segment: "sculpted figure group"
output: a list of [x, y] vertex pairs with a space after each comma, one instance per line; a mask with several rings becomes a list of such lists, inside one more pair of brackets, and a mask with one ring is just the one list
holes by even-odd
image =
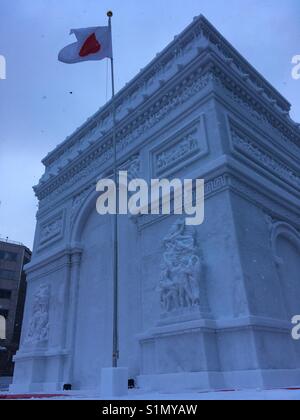
[[168, 313], [183, 308], [195, 307], [200, 305], [200, 280], [202, 267], [202, 263], [196, 241], [196, 233], [193, 227], [186, 227], [184, 219], [179, 219], [171, 229], [169, 233], [165, 238], [163, 242], [164, 247], [163, 262], [161, 269], [161, 275], [159, 287], [162, 310]]

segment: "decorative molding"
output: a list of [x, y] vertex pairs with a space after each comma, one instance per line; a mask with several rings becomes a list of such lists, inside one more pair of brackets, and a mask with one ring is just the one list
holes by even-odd
[[[207, 85], [207, 81], [203, 84], [199, 81], [200, 85], [191, 86], [191, 80], [195, 78], [195, 73], [187, 76], [172, 90], [161, 89], [165, 82], [173, 79], [176, 74], [193, 62], [201, 75], [202, 79], [208, 79], [218, 81], [225, 89], [231, 98], [247, 109], [249, 114], [275, 128], [277, 133], [281, 133], [284, 140], [298, 148], [300, 136], [299, 128], [287, 117], [290, 105], [278, 92], [255, 71], [209, 23], [205, 18], [200, 17], [181, 35], [153, 62], [125, 88], [117, 96], [118, 123], [128, 120], [128, 115], [133, 116], [132, 121], [118, 130], [117, 134], [119, 151], [124, 150], [148, 130], [164, 118], [171, 110], [184, 102]], [[66, 142], [61, 145], [44, 160], [47, 167], [46, 172], [39, 185], [35, 189], [38, 198], [42, 200], [68, 181], [71, 176], [83, 171], [92, 162], [99, 159], [95, 165], [100, 166], [112, 157], [111, 144], [111, 103], [109, 103]], [[182, 65], [177, 72], [171, 71], [176, 61], [182, 61]], [[206, 66], [205, 70], [200, 69], [200, 60], [210, 61], [210, 66]], [[154, 93], [160, 93], [160, 97], [153, 105]], [[148, 91], [147, 95], [140, 90]], [[134, 103], [133, 107], [129, 103]]]
[[38, 344], [42, 342], [46, 342], [49, 337], [49, 317], [50, 295], [50, 285], [40, 285], [33, 298], [33, 303], [32, 314], [30, 320], [30, 322], [25, 340], [25, 344]]
[[[127, 146], [135, 140], [139, 139], [141, 135], [165, 118], [172, 110], [185, 103], [186, 101], [206, 87], [212, 79], [212, 74], [201, 75], [201, 71], [198, 70], [192, 74], [188, 76], [177, 86], [170, 90], [168, 94], [158, 100], [151, 108], [151, 112], [147, 111], [134, 120], [127, 129], [127, 131], [131, 129], [130, 133], [121, 138], [120, 132], [118, 135], [118, 151], [124, 150]], [[43, 201], [39, 204], [44, 207], [57, 196], [76, 183], [94, 173], [96, 175], [104, 164], [112, 158], [113, 155], [112, 138], [101, 144], [78, 162], [63, 174], [58, 176], [47, 186], [41, 185], [34, 188], [38, 198]]]
[[138, 115], [135, 120], [124, 129], [117, 135], [120, 139], [120, 149], [121, 151], [127, 148], [134, 140], [138, 139], [153, 127], [162, 121], [175, 109], [187, 102], [192, 97], [206, 88], [213, 79], [213, 76], [209, 73], [204, 74], [201, 68], [188, 75], [180, 81], [180, 83], [172, 88], [157, 100], [151, 107]]
[[282, 140], [299, 155], [300, 149], [300, 133], [299, 129], [300, 125], [295, 123], [288, 117], [288, 118], [277, 111], [267, 106], [266, 105], [263, 100], [264, 99], [263, 95], [258, 96], [256, 91], [251, 95], [237, 83], [234, 79], [229, 77], [220, 67], [213, 65], [211, 69], [212, 72], [215, 76], [215, 81], [219, 86], [223, 88], [223, 91], [228, 98], [239, 106], [239, 109], [243, 109], [247, 115], [258, 121], [274, 133], [274, 136], [278, 137]]
[[278, 251], [277, 247], [278, 243], [278, 237], [285, 237], [291, 241], [297, 247], [299, 254], [300, 258], [300, 232], [296, 230], [296, 229], [286, 222], [278, 221], [271, 216], [266, 215], [266, 221], [269, 229], [270, 237], [270, 242], [272, 253], [273, 258], [275, 263], [277, 267], [279, 267], [284, 264], [284, 260], [278, 255]]
[[300, 188], [300, 177], [290, 168], [284, 163], [278, 159], [275, 158], [258, 146], [251, 138], [246, 135], [239, 133], [231, 124], [231, 136], [233, 145], [236, 150], [256, 163], [264, 168], [268, 170], [274, 175], [279, 177], [285, 181], [291, 184], [296, 188]]
[[212, 194], [221, 190], [225, 187], [228, 186], [228, 177], [226, 174], [222, 174], [224, 175], [221, 175], [212, 180], [205, 183], [205, 199], [206, 199]]
[[[129, 159], [118, 167], [117, 171], [127, 171], [128, 181], [130, 181], [134, 179], [141, 178], [141, 163], [140, 156], [141, 155], [138, 154], [134, 155]], [[113, 172], [111, 172], [109, 176], [109, 177], [113, 177]]]
[[65, 247], [65, 246], [58, 251], [53, 251], [47, 254], [43, 254], [39, 256], [35, 255], [30, 263], [26, 265], [27, 283], [39, 281], [44, 277], [48, 277], [52, 274], [63, 270], [65, 273], [65, 269], [75, 262], [76, 258], [82, 254], [83, 249], [75, 244], [73, 247]]
[[226, 64], [228, 68], [240, 77], [247, 86], [265, 95], [272, 104], [286, 114], [290, 111], [291, 106], [287, 100], [268, 82], [258, 73], [258, 71], [228, 42], [204, 17], [202, 25], [202, 32], [203, 34], [215, 48], [216, 51]]
[[80, 210], [81, 207], [89, 195], [90, 194], [92, 193], [93, 189], [96, 185], [96, 183], [94, 184], [93, 182], [93, 186], [92, 185], [87, 187], [73, 197], [72, 204], [70, 212], [70, 222], [72, 227], [73, 225], [77, 215]]
[[[115, 99], [117, 104], [117, 116], [126, 110], [131, 110], [140, 105], [136, 98], [147, 97], [150, 91], [152, 95], [156, 90], [160, 88], [165, 78], [169, 78], [173, 74], [177, 64], [179, 70], [194, 57], [198, 55], [207, 48], [212, 48], [222, 61], [247, 84], [253, 89], [257, 91], [262, 92], [273, 106], [287, 114], [290, 109], [290, 104], [245, 60], [203, 16], [199, 16], [178, 36], [174, 38], [174, 41], [161, 53], [157, 55], [155, 59], [118, 93]], [[88, 119], [73, 135], [69, 137], [51, 153], [44, 159], [43, 163], [48, 167], [58, 160], [75, 145], [84, 139], [87, 140], [96, 132], [106, 129], [111, 125], [112, 103], [110, 102], [98, 111], [93, 117]]]
[[[219, 176], [206, 182], [205, 183], [204, 192], [205, 190], [205, 200], [209, 199], [215, 194], [224, 190], [229, 187], [229, 177], [226, 173]], [[171, 216], [167, 215], [140, 215], [133, 220], [137, 223], [138, 229], [140, 232], [151, 225], [160, 222], [164, 219]], [[193, 192], [193, 200], [195, 200], [195, 189]]]
[[208, 154], [208, 143], [205, 122], [205, 117], [203, 114], [202, 116], [188, 124], [182, 129], [174, 135], [163, 141], [159, 146], [154, 148], [150, 153], [151, 170], [152, 178], [159, 177], [163, 175], [166, 176], [178, 171], [183, 167]]
[[285, 203], [278, 204], [278, 200], [271, 199], [270, 191], [268, 195], [264, 190], [262, 186], [250, 184], [248, 181], [243, 180], [238, 177], [228, 173], [227, 177], [229, 185], [230, 190], [231, 190], [238, 194], [251, 203], [260, 208], [265, 212], [269, 214], [272, 210], [272, 217], [288, 221], [296, 226], [300, 226], [300, 217], [294, 212], [285, 207]]
[[[174, 96], [166, 95], [151, 108], [153, 113], [150, 116], [148, 111], [141, 115], [130, 124], [127, 129], [123, 129], [121, 133], [118, 133], [118, 150], [121, 151], [126, 149], [130, 143], [136, 140], [155, 124], [159, 122], [173, 109], [182, 104], [192, 96], [207, 86], [209, 82], [220, 82], [216, 76], [212, 73], [208, 73], [199, 77], [195, 81], [191, 83], [191, 77], [187, 77], [186, 81], [182, 81], [181, 86], [182, 91], [181, 95], [177, 96], [179, 87], [174, 87], [172, 91]], [[64, 190], [70, 187], [80, 180], [94, 172], [112, 158], [112, 143], [110, 138], [107, 141], [102, 143], [87, 156], [82, 156], [81, 160], [75, 165], [71, 167], [63, 174], [54, 178], [48, 186], [41, 185], [35, 188], [38, 197], [41, 201], [41, 207], [45, 206]], [[129, 135], [125, 134], [130, 128], [134, 130]], [[139, 124], [139, 128], [133, 129], [133, 126]], [[167, 97], [169, 99], [163, 107], [163, 102], [165, 102]], [[144, 123], [142, 122], [145, 117], [149, 117]], [[258, 112], [254, 111], [254, 115], [259, 116]], [[188, 79], [190, 84], [186, 86]], [[126, 136], [122, 138], [122, 133]], [[159, 111], [155, 112], [156, 107]], [[196, 77], [195, 72], [193, 77]]]
[[61, 211], [41, 223], [39, 233], [39, 241], [38, 250], [47, 246], [51, 243], [55, 242], [63, 238], [65, 226], [65, 211]]
[[266, 213], [265, 214], [265, 221], [267, 225], [270, 236], [270, 243], [271, 245], [271, 240], [272, 234], [274, 227], [274, 225], [279, 221], [272, 216]]
[[197, 134], [197, 129], [195, 128], [194, 130], [188, 133], [180, 140], [174, 145], [157, 154], [155, 158], [156, 175], [160, 175], [178, 163], [183, 161], [195, 153], [196, 154], [199, 152], [200, 148], [199, 142], [196, 136]]
[[[198, 71], [187, 77], [181, 82], [179, 86], [175, 87], [159, 100], [151, 108], [151, 112], [148, 110], [141, 114], [118, 133], [118, 151], [120, 152], [126, 149], [132, 143], [137, 140], [149, 129], [159, 122], [174, 109], [184, 103], [192, 96], [203, 89], [212, 81], [218, 81], [218, 78], [211, 72], [206, 73], [205, 75], [197, 76]], [[112, 144], [111, 137], [90, 151], [88, 155], [82, 154], [81, 159], [67, 168], [63, 173], [56, 176], [45, 183], [42, 183], [34, 189], [38, 197], [42, 201], [42, 205], [47, 205], [47, 202], [52, 201], [53, 196], [50, 194], [54, 192], [59, 195], [66, 183], [68, 188], [70, 184], [74, 183], [78, 180], [85, 177], [100, 167], [112, 158]], [[251, 107], [253, 114], [259, 117], [259, 113]], [[279, 129], [278, 123], [275, 128]], [[48, 200], [44, 200], [47, 196]]]
[[[152, 94], [162, 86], [164, 78], [168, 75], [174, 74], [175, 63], [189, 55], [193, 49], [194, 55], [197, 55], [197, 45], [202, 37], [201, 31], [196, 31], [185, 30], [180, 37], [180, 41], [177, 39], [168, 46], [163, 54], [158, 54], [155, 60], [135, 78], [132, 82], [128, 83], [122, 91], [117, 94], [115, 100], [117, 104], [117, 116], [126, 110], [131, 111], [135, 108], [140, 105], [140, 101], [132, 107], [136, 100], [143, 97], [149, 97], [146, 93], [150, 89]], [[69, 137], [42, 161], [48, 167], [59, 160], [65, 153], [71, 150], [74, 145], [78, 145], [91, 132], [95, 133], [100, 130], [111, 128], [112, 122], [112, 104], [111, 101], [78, 129], [73, 135]]]
[[[204, 18], [200, 17], [181, 35], [153, 62], [124, 89], [120, 93], [116, 99], [118, 112], [117, 136], [118, 152], [129, 153], [129, 147], [137, 146], [141, 138], [154, 126], [162, 121], [174, 110], [210, 84], [213, 90], [217, 85], [224, 87], [223, 92], [251, 115], [263, 123], [268, 130], [274, 130], [274, 136], [281, 137], [292, 148], [300, 150], [300, 130], [288, 117], [289, 104], [277, 91], [256, 72]], [[47, 165], [46, 173], [39, 185], [34, 188], [40, 203], [41, 212], [48, 209], [50, 204], [56, 202], [61, 195], [72, 194], [71, 189], [78, 183], [100, 173], [103, 166], [112, 160], [111, 103], [109, 103], [66, 142], [60, 146], [43, 161]], [[171, 70], [178, 61], [182, 61], [175, 73]], [[146, 89], [147, 95], [143, 94], [140, 89]]]
[[130, 181], [141, 177], [141, 164], [140, 157], [141, 156], [137, 155], [135, 156], [127, 162], [125, 167], [128, 173], [128, 180]]
[[[71, 227], [73, 226], [76, 218], [82, 206], [89, 195], [95, 190], [96, 186], [96, 182], [93, 183], [86, 187], [73, 197], [72, 202], [70, 213], [70, 219]], [[118, 172], [122, 170], [128, 172], [128, 180], [140, 177], [140, 155], [135, 155], [128, 160], [118, 168]], [[113, 174], [104, 175], [109, 178], [113, 176]]]

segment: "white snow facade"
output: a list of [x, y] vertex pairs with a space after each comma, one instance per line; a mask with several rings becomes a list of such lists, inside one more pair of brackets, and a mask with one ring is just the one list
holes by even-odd
[[[120, 366], [129, 367], [129, 377], [136, 379], [139, 386], [148, 390], [174, 391], [179, 390], [300, 386], [300, 343], [291, 339], [292, 317], [300, 313], [300, 127], [289, 117], [290, 105], [217, 31], [204, 17], [200, 16], [126, 86], [116, 95], [118, 158], [119, 166], [132, 176], [149, 180], [153, 178], [205, 179], [205, 222], [196, 228], [186, 227], [179, 216], [119, 216], [120, 290], [119, 322], [120, 326]], [[102, 368], [111, 366], [113, 282], [112, 277], [112, 216], [99, 216], [96, 211], [96, 181], [112, 172], [112, 103], [109, 102], [44, 159], [45, 173], [35, 190], [39, 203], [33, 258], [27, 269], [28, 288], [21, 347], [15, 358], [14, 392], [56, 392], [69, 383], [76, 390], [99, 390]]]

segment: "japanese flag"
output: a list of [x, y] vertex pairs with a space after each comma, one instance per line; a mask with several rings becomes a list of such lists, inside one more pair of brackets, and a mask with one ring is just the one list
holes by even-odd
[[76, 29], [72, 29], [69, 33], [75, 35], [78, 41], [67, 46], [60, 51], [58, 58], [63, 63], [71, 64], [86, 61], [90, 61], [101, 60], [105, 58], [112, 58], [112, 43], [110, 27], [90, 27], [92, 28]]

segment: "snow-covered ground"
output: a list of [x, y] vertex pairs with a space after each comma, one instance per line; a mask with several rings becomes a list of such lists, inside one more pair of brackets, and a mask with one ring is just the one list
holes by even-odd
[[[118, 398], [118, 400], [150, 400], [148, 401], [157, 400], [161, 401], [184, 400], [221, 400], [300, 400], [300, 390], [247, 390], [239, 391], [217, 392], [198, 392], [178, 394], [145, 393], [145, 392], [138, 390], [129, 391], [128, 397]], [[73, 392], [69, 392], [64, 396], [50, 398], [56, 400], [101, 400], [101, 397], [97, 395], [90, 395]], [[8, 393], [0, 393], [0, 399], [5, 395]], [[50, 399], [48, 396], [46, 399]]]

